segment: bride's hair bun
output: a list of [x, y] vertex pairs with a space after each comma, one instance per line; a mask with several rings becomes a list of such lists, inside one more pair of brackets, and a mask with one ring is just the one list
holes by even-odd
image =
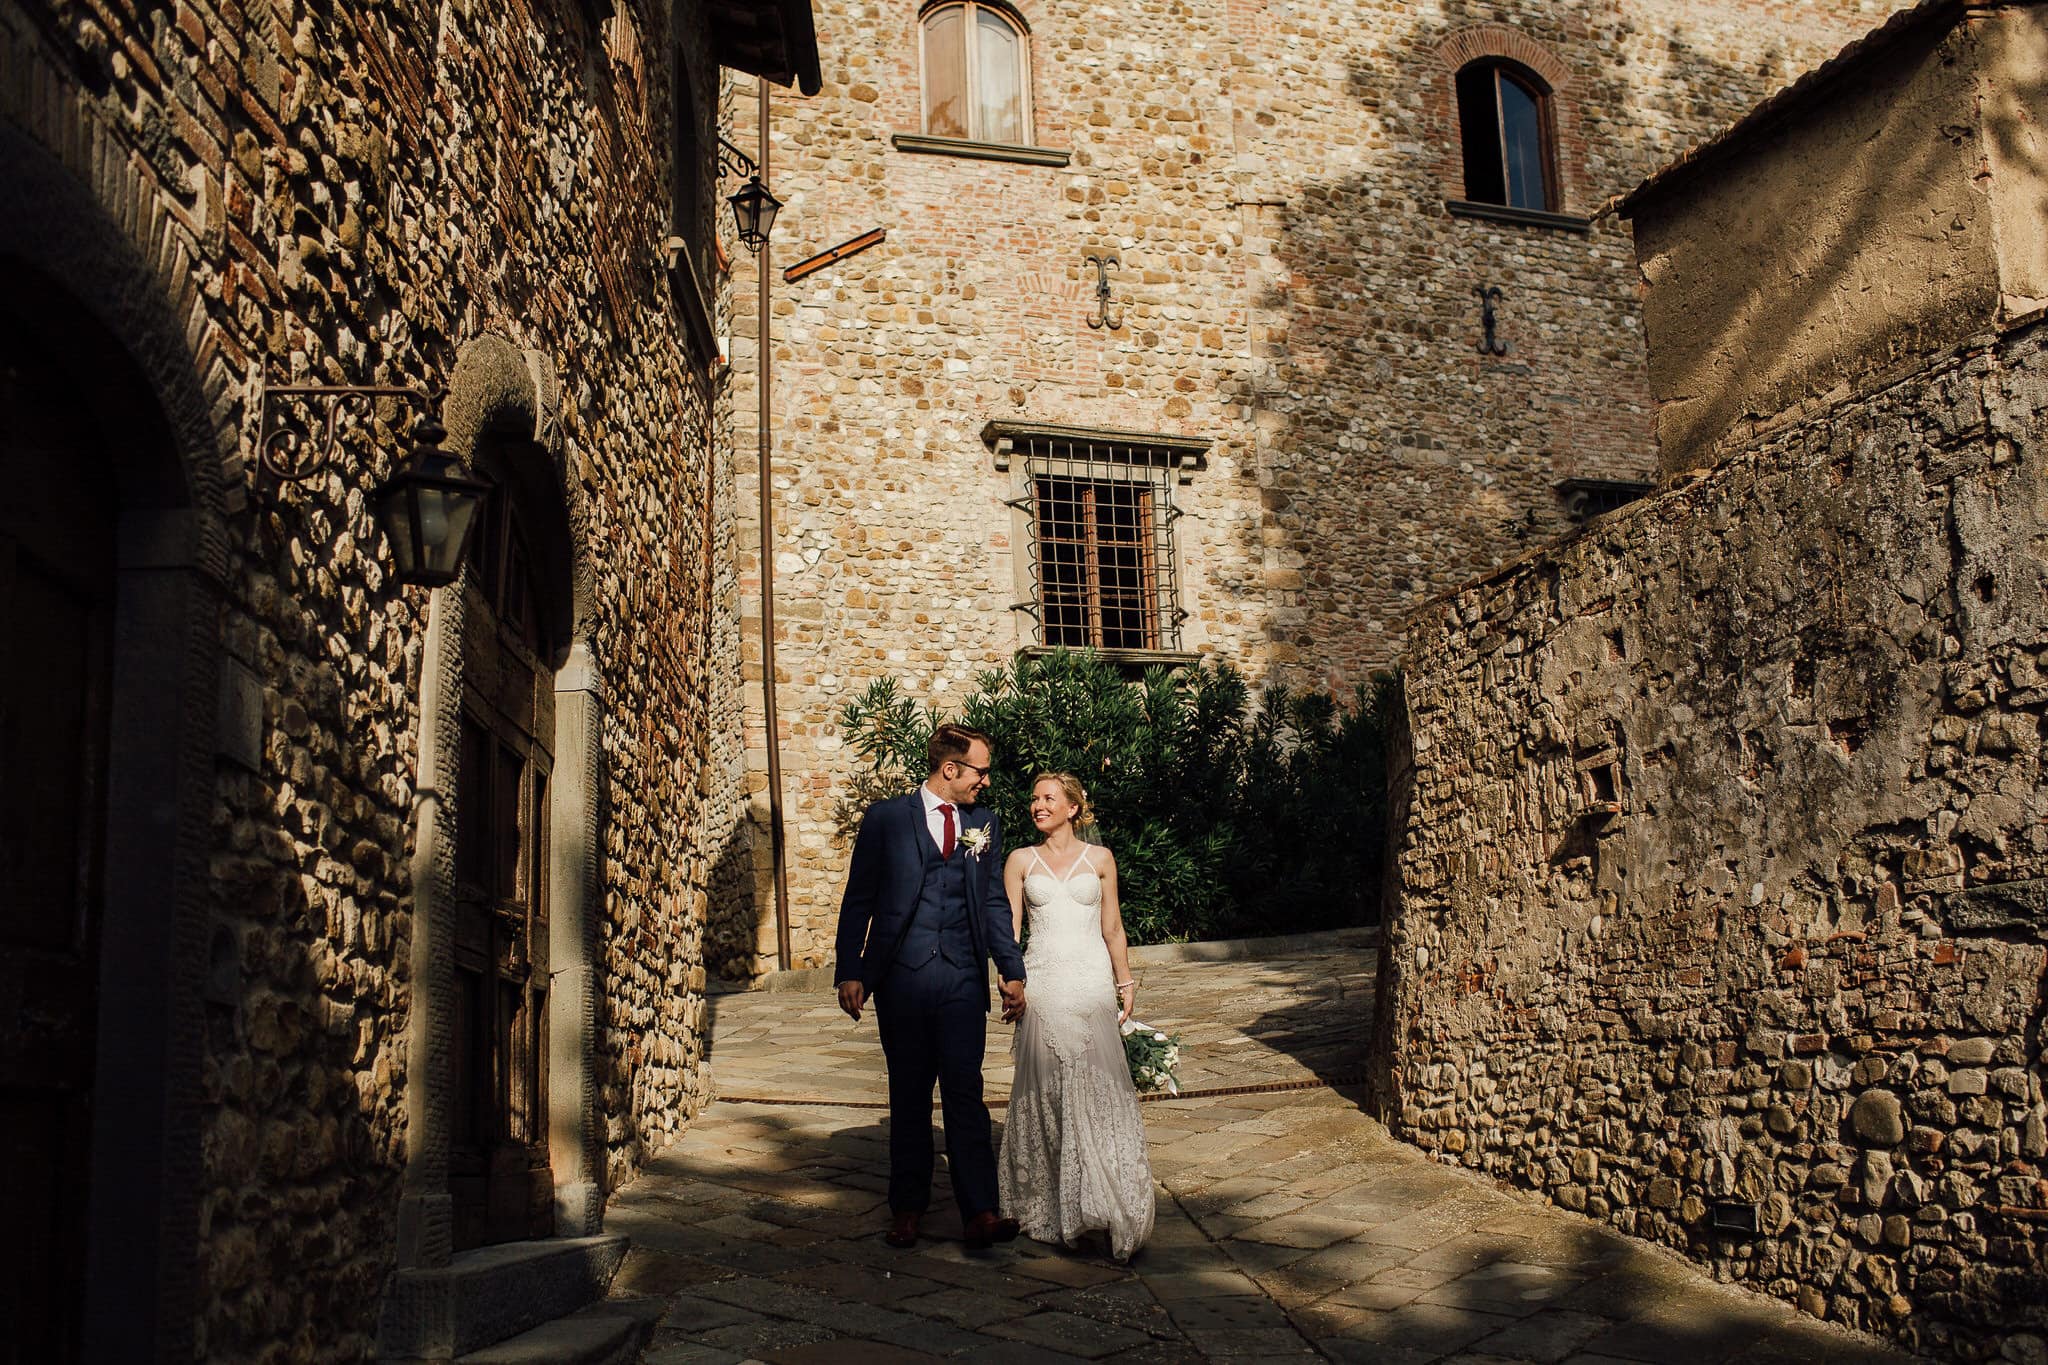
[[1078, 808], [1071, 822], [1078, 830], [1095, 824], [1096, 818], [1094, 808], [1083, 785], [1075, 775], [1064, 772], [1042, 772], [1033, 778], [1032, 787], [1034, 791], [1039, 782], [1050, 780], [1059, 784], [1066, 799]]

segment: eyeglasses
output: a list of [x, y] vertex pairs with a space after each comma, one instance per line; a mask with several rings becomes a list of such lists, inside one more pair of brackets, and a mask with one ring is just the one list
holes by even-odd
[[980, 766], [965, 762], [963, 759], [950, 760], [957, 766], [972, 771], [982, 778], [987, 778], [991, 771], [991, 766]]

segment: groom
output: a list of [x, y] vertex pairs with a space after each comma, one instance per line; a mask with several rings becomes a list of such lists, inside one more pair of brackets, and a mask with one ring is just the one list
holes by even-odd
[[992, 752], [986, 735], [959, 725], [942, 724], [928, 743], [929, 778], [916, 792], [874, 804], [863, 817], [851, 861], [837, 932], [835, 981], [840, 1007], [856, 1021], [872, 995], [890, 1082], [890, 1227], [883, 1240], [892, 1247], [912, 1247], [929, 1200], [934, 1161], [930, 1116], [934, 1081], [939, 1087], [952, 1185], [970, 1250], [1016, 1237], [1017, 1221], [999, 1216], [996, 1165], [981, 1073], [989, 999], [985, 963], [992, 957], [998, 970], [1005, 1022], [1024, 1013], [1025, 973], [1003, 887], [1000, 827], [993, 813], [975, 808], [976, 798], [988, 784]]

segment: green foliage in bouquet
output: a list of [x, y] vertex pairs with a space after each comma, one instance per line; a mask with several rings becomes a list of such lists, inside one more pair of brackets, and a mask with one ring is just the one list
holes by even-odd
[[1179, 1093], [1176, 1071], [1180, 1057], [1181, 1040], [1178, 1034], [1170, 1035], [1132, 1019], [1121, 1026], [1123, 1046], [1134, 1086], [1141, 1094], [1164, 1090], [1175, 1094]]
[[[1401, 704], [1399, 679], [1379, 674], [1347, 699], [1271, 686], [1256, 694], [1227, 663], [1151, 670], [1134, 683], [1113, 663], [1092, 653], [1057, 651], [983, 673], [955, 718], [992, 736], [995, 778], [987, 794], [1012, 844], [1035, 838], [1028, 816], [1030, 775], [1041, 770], [1073, 771], [1089, 789], [1100, 823], [1090, 837], [1113, 848], [1119, 863], [1125, 926], [1134, 944], [1280, 933], [1370, 923], [1376, 916], [1385, 837], [1386, 740]], [[924, 745], [938, 719], [885, 677], [843, 708], [839, 728], [859, 764], [837, 808], [841, 833], [849, 836], [872, 801], [912, 789], [925, 776]]]

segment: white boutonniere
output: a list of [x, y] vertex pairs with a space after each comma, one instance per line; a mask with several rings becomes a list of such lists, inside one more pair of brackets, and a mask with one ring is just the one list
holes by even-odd
[[978, 858], [988, 848], [990, 840], [989, 830], [985, 826], [964, 829], [958, 839], [970, 856]]

